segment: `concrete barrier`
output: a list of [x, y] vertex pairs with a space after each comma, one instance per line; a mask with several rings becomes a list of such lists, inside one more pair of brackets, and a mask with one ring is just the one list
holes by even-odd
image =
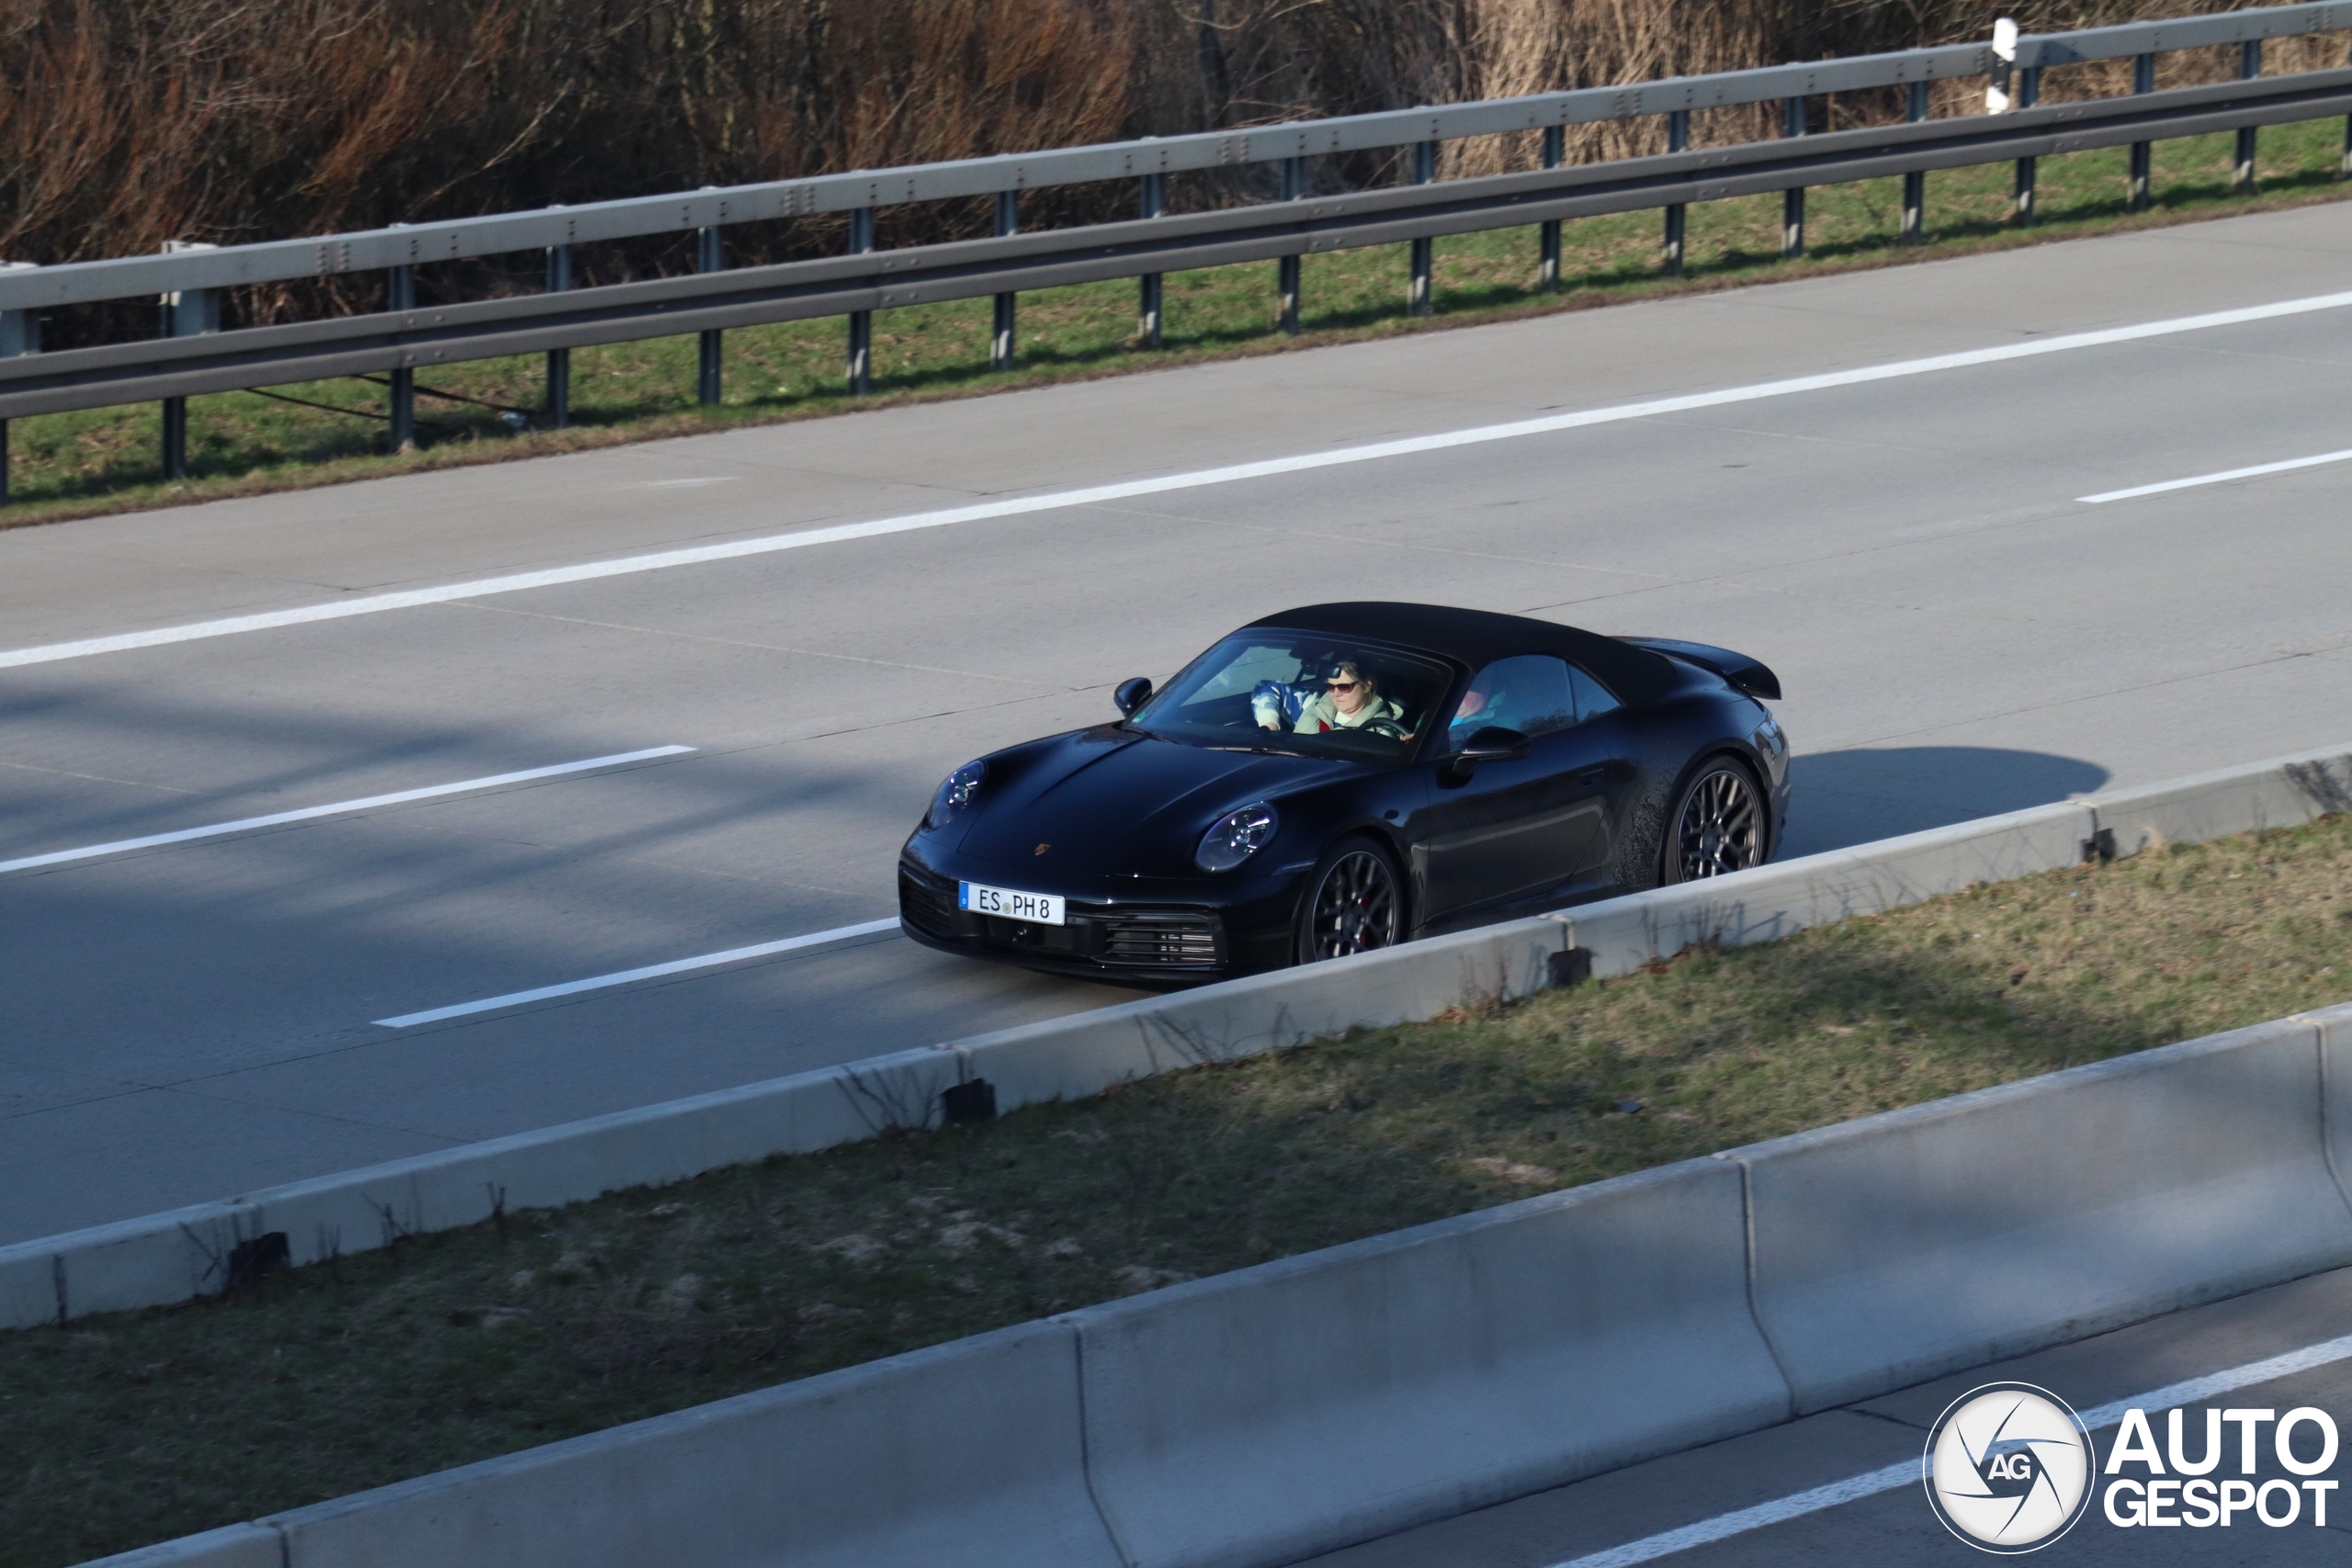
[[1695, 945], [1737, 946], [1779, 940], [1804, 929], [1874, 913], [1964, 889], [1978, 883], [2008, 880], [2076, 863], [2083, 859], [2096, 829], [2093, 810], [2081, 803], [2060, 803], [1792, 860], [1699, 882], [1678, 885], [1587, 905], [1551, 917], [1570, 926], [1574, 946], [1590, 953], [1595, 976], [1626, 974]]
[[282, 1540], [277, 1530], [262, 1525], [241, 1524], [112, 1556], [85, 1564], [83, 1568], [285, 1568]]
[[236, 1245], [276, 1234], [286, 1237], [285, 1261], [298, 1265], [384, 1246], [400, 1235], [473, 1224], [498, 1213], [583, 1201], [616, 1189], [673, 1182], [721, 1167], [874, 1137], [888, 1125], [923, 1125], [937, 1118], [940, 1093], [967, 1072], [960, 1054], [952, 1047], [906, 1052], [292, 1183], [216, 1202], [0, 1248], [0, 1328], [32, 1326], [67, 1317], [178, 1302], [220, 1291], [229, 1282]]
[[2352, 747], [2339, 746], [2091, 797], [2104, 854], [2126, 856], [2168, 843], [2196, 843], [2237, 833], [2300, 824], [2326, 814], [2352, 810]]
[[1121, 1559], [1089, 1498], [1082, 1459], [1076, 1331], [1061, 1324], [1035, 1323], [795, 1382], [260, 1520], [285, 1537], [284, 1568], [922, 1568], [985, 1563], [1009, 1568], [1121, 1568]]
[[105, 1312], [186, 1300], [222, 1288], [234, 1246], [250, 1234], [248, 1213], [241, 1204], [213, 1202], [0, 1248], [0, 1327], [19, 1327]]
[[1065, 1315], [1081, 1336], [1089, 1470], [1102, 1510], [1137, 1568], [1253, 1568], [1283, 1562], [1786, 1417], [1789, 1394], [1747, 1308], [1741, 1189], [1736, 1169], [1697, 1159]]
[[889, 1126], [922, 1127], [936, 1119], [940, 1091], [958, 1080], [958, 1057], [933, 1047], [885, 1056], [458, 1147], [256, 1192], [243, 1198], [254, 1231], [286, 1233], [295, 1264], [386, 1245], [399, 1235], [472, 1224], [503, 1211], [557, 1206], [622, 1188], [667, 1184], [725, 1166], [865, 1140]]
[[1376, 1027], [1425, 1019], [1466, 1001], [1517, 998], [1551, 982], [1553, 959], [1566, 950], [1569, 933], [1555, 920], [1521, 919], [1300, 968], [1261, 975], [967, 1039], [957, 1043], [972, 1074], [994, 1085], [999, 1108], [1091, 1095], [1111, 1085], [1178, 1068], [1286, 1048], [1359, 1027]]
[[1717, 1156], [1747, 1173], [1757, 1314], [1789, 1379], [1799, 1412], [1815, 1411], [2162, 1313], [2352, 1261], [2352, 1213], [2332, 1178], [2323, 1122], [2318, 1025], [2290, 1018], [1735, 1150]]
[[2348, 1205], [2352, 1205], [2352, 1001], [2301, 1015], [2319, 1032], [2324, 1122], [2326, 1130], [2326, 1155], [2331, 1174]]

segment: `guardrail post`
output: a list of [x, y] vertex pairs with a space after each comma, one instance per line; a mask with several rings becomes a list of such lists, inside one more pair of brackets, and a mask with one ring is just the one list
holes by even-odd
[[[1418, 316], [1430, 315], [1432, 306], [1433, 238], [1422, 237], [1409, 241], [1408, 313]], [[1423, 185], [1435, 181], [1438, 144], [1433, 139], [1414, 143], [1411, 165], [1411, 184]]]
[[[393, 452], [412, 451], [415, 445], [414, 414], [414, 375], [413, 367], [401, 366], [391, 369], [389, 379], [390, 413], [389, 434]], [[404, 265], [388, 268], [386, 303], [388, 311], [395, 313], [413, 311], [416, 306], [412, 267]]]
[[[28, 310], [0, 310], [0, 359], [37, 353], [40, 349], [40, 319], [37, 311]], [[9, 471], [8, 421], [0, 418], [0, 507], [9, 502]], [[0, 262], [0, 273], [29, 270], [38, 264], [19, 262]]]
[[[1909, 171], [1904, 176], [1900, 242], [1916, 245], [1924, 240], [1925, 171]], [[1928, 84], [1923, 80], [1906, 84], [1906, 120], [1911, 123], [1925, 122], [1928, 109]]]
[[[1783, 230], [1781, 252], [1784, 260], [1803, 257], [1804, 247], [1805, 194], [1804, 186], [1788, 188], [1783, 194]], [[1803, 96], [1793, 96], [1784, 100], [1783, 134], [1791, 139], [1806, 135], [1806, 111]]]
[[[721, 329], [706, 329], [698, 334], [697, 400], [702, 406], [717, 406], [721, 402], [723, 391], [723, 334]], [[705, 274], [718, 272], [725, 267], [721, 230], [717, 226], [696, 229], [696, 271]]]
[[[2152, 143], [2143, 141], [2131, 144], [2128, 183], [2127, 207], [2130, 211], [2143, 211], [2150, 203], [2151, 158]], [[2132, 92], [2136, 95], [2153, 93], [2154, 83], [2154, 57], [2153, 53], [2142, 53], [2134, 58]]]
[[[1295, 336], [1300, 331], [1301, 256], [1295, 254], [1279, 258], [1277, 265], [1278, 317], [1280, 331]], [[1283, 160], [1281, 166], [1281, 200], [1295, 201], [1301, 197], [1303, 187], [1303, 159], [1294, 156]]]
[[[994, 296], [991, 344], [991, 368], [1001, 371], [1012, 369], [1016, 359], [1017, 295], [1012, 291]], [[997, 236], [1010, 236], [1018, 231], [1017, 191], [1000, 191], [995, 197], [994, 231]]]
[[[1562, 225], [1559, 220], [1549, 220], [1539, 225], [1539, 288], [1549, 292], [1560, 288], [1561, 246]], [[1565, 157], [1565, 127], [1553, 125], [1542, 130], [1541, 166], [1547, 169], [1561, 167]]]
[[[546, 390], [543, 412], [549, 429], [565, 429], [571, 424], [569, 408], [571, 362], [569, 348], [549, 349], [546, 356]], [[573, 285], [571, 261], [569, 245], [549, 246], [546, 253], [546, 290], [550, 293], [570, 291]]]
[[[1156, 350], [1162, 346], [1162, 321], [1163, 292], [1161, 274], [1146, 274], [1139, 278], [1137, 337], [1143, 347]], [[1155, 173], [1140, 176], [1139, 216], [1148, 220], [1165, 215], [1164, 175]]]
[[[1683, 274], [1685, 259], [1686, 206], [1676, 202], [1665, 208], [1662, 250], [1662, 268], [1668, 276], [1679, 276]], [[1674, 110], [1668, 115], [1668, 150], [1669, 153], [1687, 151], [1689, 144], [1689, 114], [1687, 110]]]
[[[872, 311], [852, 311], [848, 317], [847, 340], [846, 390], [853, 396], [866, 396], [871, 391]], [[854, 209], [849, 215], [848, 251], [851, 254], [870, 254], [875, 247], [875, 220], [872, 208]]]
[[[2035, 219], [2036, 159], [2028, 157], [2016, 160], [2013, 187], [2013, 222], [2021, 227], [2033, 225]], [[2038, 102], [2040, 67], [2028, 67], [2018, 72], [2018, 107], [2030, 108]]]
[[[2238, 194], [2251, 195], [2256, 187], [2256, 168], [2258, 130], [2256, 126], [2244, 126], [2236, 130], [2233, 184]], [[2248, 80], [2258, 77], [2262, 71], [2262, 41], [2258, 39], [2241, 41], [2238, 79]]]
[[[207, 288], [167, 294], [161, 297], [161, 336], [182, 337], [218, 332], [220, 325], [220, 290]], [[187, 399], [175, 396], [162, 400], [161, 457], [164, 479], [172, 481], [187, 477]], [[218, 248], [209, 243], [166, 241], [161, 249], [167, 254]]]

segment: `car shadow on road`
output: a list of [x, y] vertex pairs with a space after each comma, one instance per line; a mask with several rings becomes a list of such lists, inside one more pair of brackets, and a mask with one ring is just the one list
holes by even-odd
[[2107, 770], [2080, 759], [2028, 750], [1966, 747], [1917, 747], [1849, 750], [1797, 756], [1792, 760], [1792, 803], [1785, 840], [1775, 859], [1826, 851], [2066, 799], [2101, 788], [2110, 776]]

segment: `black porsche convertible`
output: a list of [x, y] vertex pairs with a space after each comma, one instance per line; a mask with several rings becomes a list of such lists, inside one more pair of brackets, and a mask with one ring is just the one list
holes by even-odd
[[1150, 985], [1190, 983], [1372, 950], [1408, 939], [1762, 863], [1786, 821], [1788, 743], [1762, 700], [1781, 697], [1777, 678], [1757, 660], [1698, 643], [1599, 635], [1529, 617], [1411, 604], [1349, 603], [1296, 608], [1253, 623], [1218, 642], [1158, 690], [1139, 677], [1116, 687], [1119, 720], [1012, 747], [961, 766], [944, 781], [899, 859], [901, 925], [926, 945], [1050, 971]]

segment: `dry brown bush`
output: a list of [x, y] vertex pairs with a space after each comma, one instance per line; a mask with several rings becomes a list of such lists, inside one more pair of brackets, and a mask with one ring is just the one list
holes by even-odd
[[[0, 256], [45, 262], [150, 251], [169, 237], [233, 242], [679, 188], [1724, 69], [1983, 36], [2005, 9], [2034, 29], [2088, 25], [2195, 7], [2125, 0], [0, 0]], [[1530, 137], [1468, 141], [1448, 150], [1449, 174], [1522, 165], [1533, 155]], [[1621, 155], [1655, 146], [1656, 124], [1580, 131], [1577, 157]], [[1760, 134], [1766, 109], [1708, 116], [1702, 138]], [[1041, 216], [1077, 215], [1111, 196], [1074, 192], [1042, 201]], [[2113, 69], [2082, 68], [2050, 91], [2113, 90]], [[2170, 75], [2222, 74], [2218, 60], [2178, 62]], [[2342, 46], [2273, 46], [2281, 65], [2293, 56]], [[1891, 104], [1841, 106], [1847, 116], [1894, 112]], [[783, 244], [829, 244], [821, 226]], [[1324, 177], [1366, 178], [1376, 164]]]

